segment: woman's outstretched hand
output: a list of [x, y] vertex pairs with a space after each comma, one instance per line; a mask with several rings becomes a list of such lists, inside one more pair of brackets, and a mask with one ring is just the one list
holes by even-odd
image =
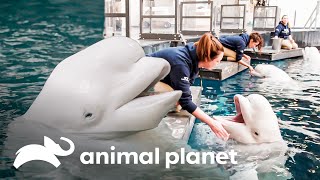
[[249, 71], [251, 75], [253, 75], [255, 71], [253, 67], [251, 66], [247, 67], [249, 68]]
[[217, 136], [225, 141], [227, 141], [229, 139], [229, 135], [222, 125], [221, 122], [218, 121], [214, 119], [212, 120], [212, 124], [209, 124], [209, 126], [211, 129]]
[[200, 120], [208, 125], [217, 136], [222, 139], [226, 141], [229, 137], [229, 135], [222, 125], [219, 121], [209, 116], [198, 107], [197, 107], [195, 111], [191, 114], [193, 115]]

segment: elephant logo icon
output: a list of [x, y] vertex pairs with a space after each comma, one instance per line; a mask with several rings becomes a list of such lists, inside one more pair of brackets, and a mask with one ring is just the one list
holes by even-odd
[[53, 165], [57, 168], [61, 163], [60, 162], [56, 156], [67, 156], [73, 153], [75, 149], [74, 143], [69, 139], [68, 138], [62, 137], [60, 139], [67, 142], [70, 146], [69, 150], [65, 150], [61, 148], [59, 144], [57, 144], [51, 139], [45, 136], [44, 137], [44, 145], [33, 144], [27, 145], [19, 149], [16, 153], [16, 158], [14, 162], [13, 166], [17, 169], [22, 165], [30, 161], [39, 160], [45, 161]]

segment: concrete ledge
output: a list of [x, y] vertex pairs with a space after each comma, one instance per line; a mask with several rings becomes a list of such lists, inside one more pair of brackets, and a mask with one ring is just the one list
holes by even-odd
[[273, 61], [277, 60], [286, 59], [294, 57], [298, 57], [303, 56], [303, 49], [301, 48], [296, 49], [288, 50], [281, 49], [280, 52], [275, 51], [277, 50], [272, 50], [272, 46], [268, 46], [263, 48], [261, 54], [260, 54], [257, 52], [255, 52], [251, 49], [247, 49], [245, 50], [245, 54], [249, 55], [252, 59], [263, 60], [269, 61]]
[[[184, 110], [180, 111], [182, 112], [176, 113], [168, 113], [168, 114], [163, 120], [172, 132], [172, 136], [178, 139], [180, 139], [188, 141], [189, 138], [194, 125], [195, 117]], [[199, 106], [200, 105], [201, 95], [201, 87], [197, 86], [192, 86], [191, 89], [193, 100], [193, 102]]]
[[[221, 62], [215, 69], [211, 70], [201, 70], [199, 74], [200, 76], [200, 77], [208, 79], [217, 80], [221, 80], [221, 81], [231, 77], [236, 74], [241, 72], [246, 69], [248, 68], [236, 62], [226, 61], [221, 61]], [[250, 61], [245, 61], [249, 64], [250, 64]]]
[[153, 53], [160, 50], [170, 47], [171, 42], [169, 41], [165, 41], [149, 40], [137, 40], [141, 46], [144, 50], [145, 54], [148, 54]]

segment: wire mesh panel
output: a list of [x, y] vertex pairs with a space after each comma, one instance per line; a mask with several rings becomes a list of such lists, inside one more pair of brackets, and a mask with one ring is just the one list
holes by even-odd
[[278, 7], [276, 6], [255, 6], [254, 10], [253, 23], [253, 30], [262, 31], [273, 31], [276, 25], [277, 25], [278, 15]]
[[223, 32], [227, 32], [238, 33], [245, 32], [245, 17], [246, 7], [245, 5], [241, 5], [235, 4], [237, 5], [221, 5], [220, 26], [220, 31]]
[[181, 2], [180, 11], [180, 32], [184, 35], [201, 35], [205, 33], [206, 32], [211, 32], [213, 31], [212, 27], [213, 21], [213, 2], [211, 1], [189, 1], [185, 2]]
[[129, 37], [130, 36], [129, 25], [130, 27], [129, 18], [129, 0], [105, 0], [105, 12], [104, 31], [103, 35], [106, 39], [106, 37], [115, 36], [125, 36]]
[[173, 40], [177, 40], [179, 39], [177, 31], [177, 20], [178, 0], [169, 0], [165, 1], [161, 0], [140, 0], [140, 39], [156, 39]]

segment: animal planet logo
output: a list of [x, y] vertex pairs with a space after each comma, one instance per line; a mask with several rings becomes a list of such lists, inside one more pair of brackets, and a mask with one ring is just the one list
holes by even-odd
[[17, 156], [14, 162], [13, 166], [17, 169], [22, 165], [30, 161], [39, 160], [45, 161], [52, 164], [53, 165], [57, 168], [61, 163], [60, 162], [56, 156], [67, 156], [73, 153], [75, 148], [74, 144], [71, 140], [64, 137], [61, 137], [60, 139], [67, 142], [70, 146], [69, 150], [66, 151], [61, 148], [59, 144], [57, 144], [51, 139], [45, 136], [44, 137], [44, 146], [36, 144], [33, 144], [27, 145], [19, 149], [16, 153]]

